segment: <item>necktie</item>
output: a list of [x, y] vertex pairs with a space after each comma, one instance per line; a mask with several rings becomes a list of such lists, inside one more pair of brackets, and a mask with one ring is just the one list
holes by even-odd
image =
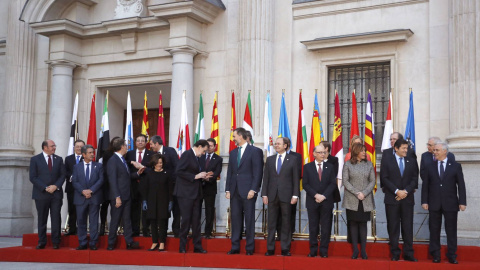
[[443, 163], [445, 162], [441, 161], [440, 162], [440, 176], [441, 180], [443, 180], [445, 171], [444, 168]]
[[433, 154], [432, 153], [433, 157], [433, 160], [436, 161], [435, 155]]
[[129, 173], [129, 169], [126, 161], [124, 157], [122, 157], [122, 160], [126, 168], [128, 173]]
[[138, 163], [142, 163], [142, 155], [141, 157], [142, 151], [139, 151], [138, 159]]
[[51, 170], [52, 172], [53, 166], [51, 155], [48, 155], [48, 166], [50, 172]]
[[278, 155], [277, 168], [277, 174], [279, 174], [282, 166], [282, 155]]
[[399, 167], [402, 178], [403, 177], [404, 169], [404, 167], [403, 158], [400, 158], [399, 161]]
[[209, 163], [211, 158], [211, 154], [207, 154], [206, 162], [205, 165], [205, 169], [208, 168]]
[[237, 162], [239, 167], [240, 164], [241, 158], [241, 151], [242, 147], [238, 147]]
[[322, 168], [321, 163], [318, 163], [318, 170], [319, 180], [321, 183], [322, 177]]
[[87, 168], [86, 167], [85, 179], [87, 184], [89, 183], [90, 177], [90, 167], [89, 169], [90, 164], [86, 164]]
[[76, 164], [78, 164], [80, 159], [80, 157], [78, 154], [76, 157]]

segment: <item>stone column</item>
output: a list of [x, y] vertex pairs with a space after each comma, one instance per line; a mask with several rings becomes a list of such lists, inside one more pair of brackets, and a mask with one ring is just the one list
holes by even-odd
[[6, 87], [2, 104], [3, 112], [1, 119], [0, 146], [0, 173], [2, 177], [0, 181], [0, 198], [2, 198], [2, 206], [0, 210], [0, 235], [13, 235], [17, 236], [33, 231], [32, 203], [31, 196], [32, 185], [29, 181], [28, 167], [30, 158], [34, 150], [32, 146], [33, 140], [33, 130], [34, 126], [33, 119], [35, 91], [36, 37], [28, 25], [18, 19], [26, 0], [11, 0], [7, 14], [8, 18], [6, 56]]
[[265, 94], [267, 90], [273, 90], [273, 46], [272, 42], [274, 37], [274, 22], [275, 0], [252, 0], [250, 1], [239, 1], [239, 26], [238, 30], [239, 36], [239, 40], [238, 85], [242, 102], [238, 108], [237, 114], [242, 120], [244, 114], [245, 106], [248, 94], [247, 90], [252, 90], [252, 107], [254, 135], [254, 141], [259, 143], [263, 135], [263, 108], [265, 101]]
[[186, 92], [186, 103], [188, 115], [188, 121], [190, 134], [190, 138], [193, 139], [192, 134], [194, 134], [195, 123], [193, 123], [193, 58], [197, 53], [197, 51], [188, 47], [182, 47], [178, 48], [172, 48], [168, 50], [173, 55], [172, 66], [172, 83], [171, 90], [170, 113], [169, 146], [176, 147], [177, 140], [180, 124], [181, 112], [182, 96], [184, 89]]
[[475, 0], [454, 1], [450, 0], [450, 18], [449, 23], [450, 47], [450, 134], [447, 138], [450, 146], [450, 151], [454, 153], [457, 161], [462, 164], [467, 190], [467, 211], [459, 213], [458, 230], [459, 243], [477, 245], [480, 235], [478, 209], [480, 205], [480, 185], [477, 179], [480, 172], [480, 96], [480, 54], [478, 50], [480, 46], [480, 29], [478, 25], [480, 18], [480, 3]]

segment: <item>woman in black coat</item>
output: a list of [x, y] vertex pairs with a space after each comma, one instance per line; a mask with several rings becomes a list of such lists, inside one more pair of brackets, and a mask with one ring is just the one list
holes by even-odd
[[149, 251], [153, 251], [157, 249], [160, 251], [164, 251], [168, 225], [168, 220], [173, 198], [173, 181], [171, 175], [164, 170], [165, 158], [160, 154], [153, 154], [149, 166], [145, 171], [146, 176], [141, 181], [141, 191], [143, 200], [143, 208], [147, 213], [147, 218], [150, 222], [152, 235], [152, 245]]

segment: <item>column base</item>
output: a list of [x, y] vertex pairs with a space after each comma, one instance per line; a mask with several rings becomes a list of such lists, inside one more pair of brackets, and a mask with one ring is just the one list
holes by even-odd
[[[9, 157], [14, 159], [19, 158], [28, 158], [28, 159], [32, 157], [34, 150], [32, 147], [18, 146], [1, 146], [0, 149], [0, 157], [8, 159]], [[1, 160], [0, 160], [1, 163], [3, 161]]]

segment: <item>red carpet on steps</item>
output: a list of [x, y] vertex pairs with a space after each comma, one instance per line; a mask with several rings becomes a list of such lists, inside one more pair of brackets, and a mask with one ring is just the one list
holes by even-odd
[[[256, 250], [254, 256], [246, 256], [243, 248], [240, 255], [227, 255], [226, 252], [231, 248], [230, 239], [220, 238], [206, 240], [202, 238], [202, 244], [209, 254], [195, 254], [190, 240], [187, 253], [183, 254], [178, 253], [179, 243], [178, 239], [168, 237], [166, 246], [167, 252], [149, 252], [145, 250], [151, 247], [151, 238], [139, 237], [134, 239], [140, 242], [141, 250], [126, 250], [123, 237], [118, 238], [116, 250], [107, 252], [107, 236], [101, 237], [97, 251], [86, 250], [78, 251], [74, 249], [78, 246], [78, 240], [76, 236], [68, 236], [62, 237], [61, 249], [57, 250], [52, 249], [50, 238], [46, 248], [42, 250], [35, 250], [38, 239], [36, 234], [26, 234], [23, 238], [23, 246], [0, 249], [0, 261], [21, 262], [39, 262], [128, 265], [174, 266], [222, 268], [273, 269], [308, 269], [324, 267], [329, 267], [337, 269], [368, 269], [372, 270], [387, 269], [458, 269], [480, 269], [480, 247], [472, 246], [458, 246], [458, 265], [449, 264], [447, 259], [443, 256], [441, 264], [434, 264], [428, 256], [428, 244], [418, 244], [414, 245], [415, 255], [419, 262], [415, 263], [405, 261], [391, 262], [387, 243], [367, 243], [368, 260], [351, 260], [351, 247], [349, 243], [339, 241], [330, 243], [329, 258], [310, 258], [306, 256], [309, 251], [308, 240], [296, 240], [292, 242], [291, 257], [280, 256], [280, 249], [279, 242], [277, 242], [276, 251], [277, 256], [265, 257], [266, 241], [262, 239], [256, 239]], [[442, 255], [445, 256], [446, 247], [442, 247]], [[242, 247], [246, 246], [243, 240]]]

